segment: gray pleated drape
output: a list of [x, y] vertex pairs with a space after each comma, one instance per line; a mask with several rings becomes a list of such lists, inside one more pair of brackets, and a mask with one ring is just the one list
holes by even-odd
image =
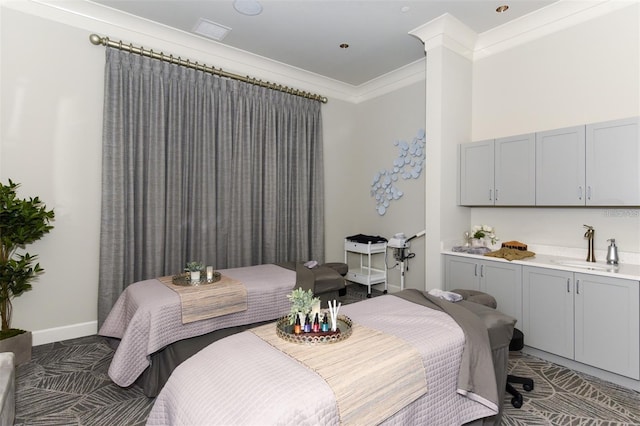
[[106, 55], [103, 145], [102, 202], [98, 320], [100, 325], [124, 288], [135, 281], [180, 273], [187, 261], [201, 261], [218, 269], [285, 261], [324, 260], [324, 193], [321, 106], [320, 102], [175, 65], [108, 47]]

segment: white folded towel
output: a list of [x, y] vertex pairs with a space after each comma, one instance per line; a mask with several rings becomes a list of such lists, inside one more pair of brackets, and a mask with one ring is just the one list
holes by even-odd
[[310, 269], [311, 269], [317, 266], [318, 264], [318, 262], [314, 260], [307, 261], [309, 262], [304, 263], [304, 266]]
[[452, 302], [457, 302], [463, 299], [463, 297], [459, 294], [453, 292], [445, 291], [438, 289], [433, 289], [428, 292], [428, 294], [429, 294], [435, 297], [436, 297]]

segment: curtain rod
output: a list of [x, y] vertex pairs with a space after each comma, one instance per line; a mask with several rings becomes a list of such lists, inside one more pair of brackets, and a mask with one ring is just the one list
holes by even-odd
[[323, 96], [299, 90], [257, 79], [247, 76], [243, 76], [225, 71], [205, 64], [201, 64], [170, 55], [166, 55], [162, 52], [158, 53], [150, 49], [148, 50], [143, 47], [138, 47], [131, 44], [126, 44], [121, 41], [116, 42], [111, 40], [107, 37], [101, 37], [93, 33], [89, 38], [91, 43], [95, 45], [103, 45], [160, 60], [194, 69], [223, 77], [241, 81], [247, 83], [283, 92], [302, 97], [319, 101], [326, 104], [329, 100]]

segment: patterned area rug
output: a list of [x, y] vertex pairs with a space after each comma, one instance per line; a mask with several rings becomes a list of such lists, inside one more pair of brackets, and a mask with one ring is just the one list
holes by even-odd
[[[82, 338], [33, 347], [32, 362], [17, 367], [16, 388], [16, 425], [38, 425], [55, 426], [82, 425], [101, 426], [124, 425], [131, 426], [144, 425], [154, 400], [145, 396], [136, 384], [124, 390], [110, 381], [107, 372], [114, 352], [107, 340], [99, 336], [90, 336]], [[510, 371], [514, 374], [533, 378], [536, 386], [532, 392], [523, 392], [524, 404], [519, 410], [511, 407], [509, 394], [505, 399], [504, 425], [640, 425], [640, 394], [635, 392], [530, 356], [513, 353], [510, 362]], [[347, 295], [340, 298], [343, 304], [366, 298], [366, 286], [349, 285], [347, 289]], [[379, 291], [372, 291], [374, 297], [383, 293]]]
[[510, 374], [534, 379], [534, 390], [530, 392], [523, 391], [521, 384], [514, 387], [523, 394], [524, 404], [520, 409], [513, 408], [510, 402], [510, 395], [505, 401], [504, 425], [522, 426], [528, 425], [640, 425], [640, 393], [611, 383], [540, 359], [526, 354], [511, 353], [509, 364]]

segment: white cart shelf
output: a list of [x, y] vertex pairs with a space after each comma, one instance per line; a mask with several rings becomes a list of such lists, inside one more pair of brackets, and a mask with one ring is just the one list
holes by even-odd
[[384, 269], [377, 269], [372, 266], [372, 255], [386, 255], [387, 246], [387, 242], [373, 243], [359, 243], [345, 239], [344, 245], [345, 253], [345, 258], [344, 262], [349, 265], [348, 260], [349, 254], [357, 254], [360, 258], [360, 264], [359, 268], [354, 268], [350, 266], [345, 279], [353, 282], [366, 285], [368, 289], [367, 292], [367, 297], [371, 297], [371, 286], [377, 284], [384, 284], [384, 293], [387, 293], [387, 276], [386, 263]]

